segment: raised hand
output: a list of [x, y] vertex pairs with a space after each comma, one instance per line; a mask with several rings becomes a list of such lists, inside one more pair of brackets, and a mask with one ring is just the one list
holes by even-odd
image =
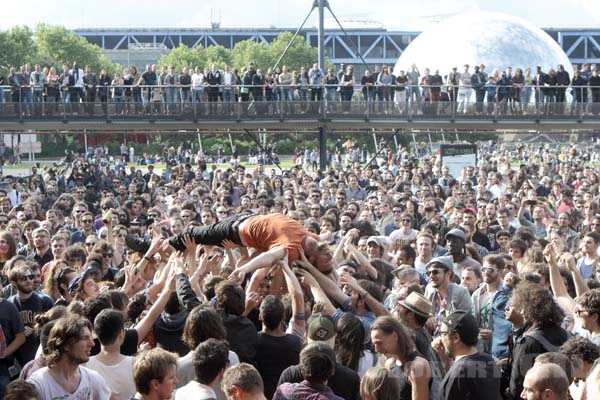
[[193, 239], [190, 234], [186, 234], [182, 236], [181, 240], [189, 254], [195, 255], [196, 250], [198, 246]]
[[221, 246], [226, 249], [234, 249], [240, 247], [239, 245], [228, 239], [226, 239], [222, 241]]
[[307, 269], [314, 268], [314, 267], [307, 258], [303, 249], [301, 248], [299, 251], [299, 255], [300, 257], [298, 261], [295, 261], [302, 267]]
[[256, 292], [250, 292], [246, 297], [246, 310], [249, 311], [256, 308], [260, 306], [262, 300], [262, 296], [261, 296]]
[[351, 289], [355, 291], [360, 292], [363, 290], [362, 289], [358, 283], [358, 281], [348, 273], [344, 273], [340, 275], [340, 284], [349, 286]]
[[229, 280], [239, 285], [240, 284], [242, 283], [245, 277], [246, 273], [242, 268], [240, 268], [235, 270], [229, 275], [228, 280]]
[[298, 268], [294, 270], [295, 273], [300, 276], [300, 282], [304, 284], [309, 287], [319, 287], [319, 284], [309, 271], [308, 271], [304, 269]]

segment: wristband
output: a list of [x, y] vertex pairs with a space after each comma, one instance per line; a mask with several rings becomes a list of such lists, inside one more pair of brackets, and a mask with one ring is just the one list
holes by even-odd
[[146, 255], [142, 258], [150, 262], [151, 260], [152, 262], [152, 257], [150, 257]]

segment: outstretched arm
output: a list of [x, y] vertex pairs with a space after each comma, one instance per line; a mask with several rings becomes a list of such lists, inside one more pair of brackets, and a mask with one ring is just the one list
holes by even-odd
[[360, 286], [355, 278], [346, 273], [340, 276], [340, 282], [341, 284], [350, 286], [353, 290], [359, 294], [360, 296], [374, 313], [377, 317], [382, 316], [392, 315], [389, 311], [384, 305], [374, 298], [364, 289]]
[[295, 328], [292, 332], [302, 333], [300, 338], [304, 341], [305, 331], [305, 309], [304, 296], [299, 282], [289, 265], [286, 258], [281, 264], [288, 291], [290, 293], [292, 302], [292, 323]]
[[242, 282], [246, 274], [251, 273], [261, 268], [270, 267], [276, 262], [284, 257], [287, 252], [282, 246], [277, 246], [257, 256], [233, 272], [229, 277], [229, 279], [240, 284]]
[[165, 286], [157, 300], [152, 306], [144, 318], [135, 326], [138, 336], [138, 345], [143, 342], [143, 341], [150, 331], [166, 305], [172, 291], [175, 290], [175, 274], [176, 268], [173, 268], [172, 262], [170, 262], [167, 280]]
[[347, 301], [348, 297], [343, 292], [337, 285], [337, 284], [330, 279], [321, 272], [308, 261], [303, 251], [301, 249], [300, 254], [300, 260], [297, 262], [312, 275], [320, 286], [330, 298], [340, 305]]
[[378, 271], [371, 264], [367, 257], [357, 248], [349, 241], [346, 246], [354, 258], [361, 267], [365, 268], [367, 275], [373, 279], [377, 279]]
[[296, 271], [300, 275], [305, 286], [308, 286], [316, 303], [319, 303], [323, 305], [323, 311], [333, 316], [336, 310], [332, 303], [314, 277], [306, 270], [298, 268]]

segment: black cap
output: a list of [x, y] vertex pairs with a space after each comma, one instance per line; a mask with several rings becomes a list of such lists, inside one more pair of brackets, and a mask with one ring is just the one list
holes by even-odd
[[125, 243], [127, 247], [134, 251], [142, 253], [146, 253], [150, 247], [150, 241], [128, 234], [125, 238]]
[[449, 331], [458, 333], [463, 343], [470, 346], [477, 344], [479, 332], [479, 327], [473, 315], [467, 312], [458, 311], [451, 314], [444, 319], [443, 322], [448, 327]]

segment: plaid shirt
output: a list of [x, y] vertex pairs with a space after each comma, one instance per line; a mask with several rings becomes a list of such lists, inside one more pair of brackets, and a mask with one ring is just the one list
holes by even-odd
[[343, 398], [336, 395], [328, 386], [321, 384], [312, 384], [305, 380], [300, 383], [284, 383], [280, 385], [274, 395], [273, 400], [343, 400]]

